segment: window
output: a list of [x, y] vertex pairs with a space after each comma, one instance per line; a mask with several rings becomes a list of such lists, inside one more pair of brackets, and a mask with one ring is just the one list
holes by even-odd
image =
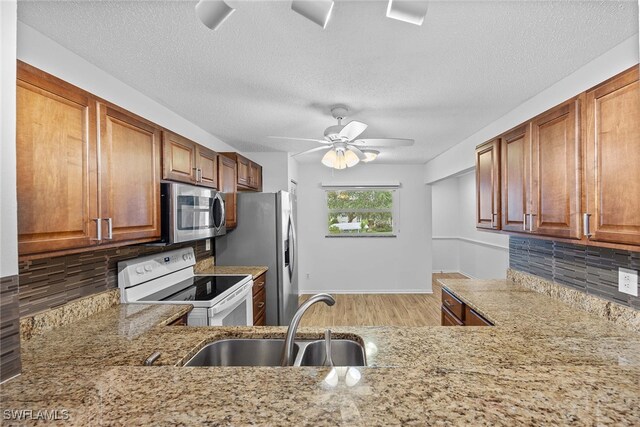
[[339, 189], [326, 189], [326, 198], [328, 211], [327, 236], [332, 237], [344, 236], [355, 237], [395, 236], [394, 209], [396, 194], [395, 190], [376, 188], [367, 189], [341, 188]]

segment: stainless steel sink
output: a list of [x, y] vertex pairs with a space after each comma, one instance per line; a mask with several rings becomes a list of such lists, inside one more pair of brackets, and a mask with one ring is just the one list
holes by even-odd
[[[284, 339], [228, 339], [214, 342], [205, 346], [191, 359], [184, 366], [280, 366], [284, 343]], [[299, 346], [294, 346], [294, 354], [298, 354]]]
[[[365, 366], [365, 350], [359, 343], [349, 340], [332, 340], [331, 347], [331, 355], [334, 366]], [[315, 341], [308, 344], [303, 351], [299, 362], [299, 366], [321, 366], [325, 363], [326, 354], [324, 341]]]
[[[281, 361], [284, 344], [284, 339], [229, 339], [214, 342], [205, 346], [183, 366], [191, 367], [214, 366], [281, 366]], [[365, 350], [359, 343], [349, 340], [333, 339], [331, 352], [334, 366], [366, 366]], [[302, 340], [294, 342], [293, 354], [294, 360], [293, 366], [323, 366], [325, 359], [325, 342], [321, 340]]]

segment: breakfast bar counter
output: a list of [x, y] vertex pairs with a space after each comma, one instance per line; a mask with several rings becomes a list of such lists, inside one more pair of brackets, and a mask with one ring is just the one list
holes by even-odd
[[[117, 305], [90, 317], [22, 341], [23, 374], [3, 384], [0, 397], [4, 425], [29, 425], [44, 422], [34, 417], [57, 415], [57, 420], [48, 421], [62, 425], [334, 425], [507, 425], [522, 424], [631, 425], [640, 423], [640, 334], [508, 281], [443, 280], [443, 286], [494, 323], [494, 327], [333, 327], [334, 338], [351, 338], [365, 345], [368, 367], [335, 368], [321, 367], [182, 367], [185, 362], [207, 343], [222, 339], [284, 337], [286, 327], [191, 327], [167, 325], [189, 311], [189, 305]], [[298, 338], [322, 338], [323, 328], [300, 328]], [[153, 366], [142, 366], [143, 361], [156, 350], [162, 354]]]

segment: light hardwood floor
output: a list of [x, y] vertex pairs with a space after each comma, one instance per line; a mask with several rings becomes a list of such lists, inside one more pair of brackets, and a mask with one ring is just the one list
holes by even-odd
[[[301, 323], [302, 326], [404, 326], [408, 327], [440, 325], [441, 287], [436, 279], [443, 278], [466, 279], [467, 277], [458, 273], [435, 273], [433, 277], [433, 294], [335, 294], [336, 303], [332, 308], [320, 303], [310, 308], [304, 316]], [[300, 295], [300, 302], [305, 301], [311, 295]]]

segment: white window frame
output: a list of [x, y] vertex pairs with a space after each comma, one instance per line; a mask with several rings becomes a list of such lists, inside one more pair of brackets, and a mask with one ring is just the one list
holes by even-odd
[[[399, 193], [400, 184], [372, 185], [354, 185], [323, 185], [321, 186], [324, 191], [324, 212], [323, 219], [325, 222], [325, 238], [393, 238], [397, 237], [400, 231], [400, 191]], [[329, 228], [327, 223], [327, 219], [330, 213], [328, 206], [328, 192], [333, 191], [368, 191], [371, 190], [392, 191], [392, 206], [390, 210], [392, 217], [392, 231], [388, 233], [351, 233], [337, 234], [329, 233]], [[363, 213], [370, 212], [378, 212], [387, 210], [366, 209], [356, 210]]]

